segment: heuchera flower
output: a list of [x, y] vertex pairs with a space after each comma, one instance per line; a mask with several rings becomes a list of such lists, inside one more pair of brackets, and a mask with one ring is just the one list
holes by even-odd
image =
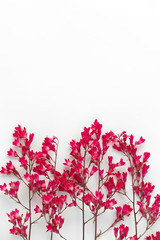
[[9, 175], [13, 173], [14, 175], [18, 175], [16, 174], [18, 173], [15, 167], [10, 160], [6, 165], [6, 168], [2, 167], [0, 173], [3, 174], [8, 174]]
[[[84, 210], [84, 204], [88, 206], [95, 219], [95, 222], [97, 222], [97, 217], [100, 211], [104, 213], [107, 209], [114, 210], [115, 206], [117, 202], [114, 198], [115, 193], [120, 191], [125, 192], [125, 184], [127, 177], [127, 173], [125, 172], [121, 173], [117, 172], [117, 168], [122, 168], [125, 164], [124, 160], [121, 158], [119, 162], [115, 162], [112, 156], [108, 156], [108, 161], [104, 160], [105, 155], [113, 142], [116, 135], [111, 131], [102, 135], [102, 125], [96, 120], [89, 128], [85, 127], [81, 134], [81, 139], [78, 141], [72, 140], [70, 143], [71, 150], [70, 155], [72, 156], [71, 159], [66, 159], [64, 165], [68, 168], [65, 171], [68, 181], [72, 182], [74, 186], [74, 194], [66, 189], [66, 191], [70, 194], [74, 201], [78, 204], [80, 198], [82, 201], [82, 208], [79, 204], [79, 209]], [[88, 184], [90, 179], [94, 179], [95, 175], [98, 176], [98, 183], [97, 181], [98, 189], [94, 191], [88, 188]], [[103, 163], [109, 167], [105, 169]], [[101, 231], [100, 236], [104, 233]], [[78, 194], [80, 190], [82, 194]]]
[[[23, 214], [19, 215], [19, 210], [17, 209], [8, 214], [9, 220], [14, 226], [10, 229], [10, 234], [18, 235], [27, 240], [27, 227], [29, 230], [29, 240], [30, 240], [30, 233], [32, 225], [38, 221], [41, 217], [45, 217], [47, 227], [47, 231], [52, 231], [60, 234], [59, 231], [63, 224], [64, 220], [61, 215], [61, 214], [67, 207], [71, 207], [77, 204], [71, 199], [70, 203], [67, 202], [67, 196], [61, 194], [61, 191], [65, 191], [65, 188], [61, 186], [65, 186], [73, 192], [75, 187], [72, 183], [67, 181], [63, 175], [56, 171], [56, 164], [58, 140], [55, 136], [51, 138], [47, 137], [43, 140], [41, 151], [35, 153], [31, 148], [31, 144], [33, 140], [34, 134], [27, 134], [26, 128], [22, 128], [19, 124], [15, 129], [15, 131], [13, 134], [14, 139], [13, 144], [18, 150], [10, 149], [8, 152], [8, 156], [18, 160], [17, 162], [22, 169], [19, 173], [17, 166], [16, 169], [11, 160], [6, 165], [6, 167], [2, 167], [0, 172], [3, 174], [13, 174], [19, 181], [11, 181], [9, 184], [9, 188], [7, 188], [7, 184], [0, 185], [0, 190], [11, 197], [12, 199], [28, 211], [23, 221]], [[29, 193], [29, 203], [26, 205], [20, 200], [18, 195], [19, 189], [20, 184], [24, 185]], [[41, 206], [36, 205], [34, 209], [35, 214], [40, 214], [40, 216], [32, 220], [31, 209], [29, 206], [33, 205], [32, 201], [35, 195], [37, 195], [42, 199]], [[29, 223], [30, 227], [27, 226], [26, 223], [30, 219]]]
[[[126, 228], [124, 224], [122, 224], [118, 227], [120, 228], [114, 228], [114, 234], [116, 238], [116, 239], [121, 240], [125, 239], [127, 237], [129, 229], [126, 225]], [[119, 236], [118, 238], [118, 234], [119, 232]]]
[[9, 220], [8, 221], [13, 224], [13, 226], [10, 230], [10, 233], [14, 235], [19, 235], [23, 237], [23, 239], [26, 239], [27, 240], [27, 235], [26, 231], [28, 227], [28, 226], [23, 225], [29, 220], [29, 219], [31, 215], [31, 214], [27, 212], [25, 217], [23, 221], [23, 214], [20, 215], [18, 209], [13, 210], [9, 215], [8, 213], [7, 215], [9, 218]]
[[153, 235], [149, 236], [148, 236], [144, 239], [149, 240], [160, 240], [160, 232], [156, 232], [156, 235], [151, 234]]
[[125, 204], [124, 203], [123, 207], [120, 206], [116, 207], [116, 216], [117, 214], [116, 222], [121, 221], [119, 220], [123, 220], [124, 216], [129, 216], [132, 210], [133, 209], [129, 206], [131, 205]]
[[47, 231], [49, 231], [53, 232], [58, 233], [60, 228], [61, 228], [64, 222], [64, 220], [61, 216], [55, 215], [55, 217], [56, 218], [52, 219], [52, 223], [49, 223], [47, 226]]
[[41, 213], [42, 211], [38, 205], [36, 205], [35, 210], [34, 208], [35, 213]]
[[[128, 135], [124, 130], [121, 134], [117, 135], [110, 131], [102, 134], [102, 125], [96, 119], [90, 127], [85, 127], [81, 134], [79, 141], [72, 140], [70, 143], [70, 158], [66, 159], [63, 164], [65, 168], [62, 173], [56, 171], [58, 140], [56, 137], [45, 137], [40, 151], [36, 152], [31, 149], [31, 144], [34, 137], [34, 133], [28, 134], [26, 130], [19, 125], [15, 129], [13, 136], [13, 147], [8, 152], [8, 156], [15, 160], [7, 162], [5, 167], [2, 167], [0, 173], [8, 175], [14, 174], [18, 181], [11, 181], [7, 188], [7, 184], [0, 185], [0, 189], [17, 203], [27, 210], [25, 217], [19, 214], [19, 210], [15, 209], [8, 215], [9, 221], [13, 226], [10, 230], [11, 234], [18, 235], [25, 240], [30, 240], [32, 225], [37, 222], [40, 218], [45, 217], [47, 232], [50, 231], [52, 237], [53, 233], [59, 234], [61, 238], [65, 239], [61, 234], [61, 229], [64, 223], [63, 212], [69, 207], [77, 206], [82, 212], [83, 240], [85, 235], [85, 228], [87, 223], [93, 220], [95, 229], [95, 240], [113, 227], [116, 240], [137, 240], [146, 234], [149, 229], [156, 223], [160, 216], [160, 194], [155, 196], [153, 202], [151, 202], [151, 195], [155, 187], [151, 182], [146, 182], [145, 177], [149, 169], [148, 161], [150, 154], [148, 151], [138, 156], [138, 147], [146, 141], [142, 136], [136, 142], [133, 135]], [[106, 210], [112, 210], [115, 216], [113, 223], [98, 233], [97, 225], [99, 216], [109, 211]], [[121, 221], [123, 221], [131, 215], [133, 217], [135, 236], [129, 236], [129, 227], [122, 224], [118, 227], [114, 227]], [[19, 192], [21, 183], [27, 190], [29, 202], [26, 206], [19, 198]], [[118, 151], [121, 155], [119, 160], [115, 160], [110, 154], [112, 148]], [[156, 234], [145, 237], [146, 240], [160, 240], [160, 232], [156, 232]], [[126, 198], [126, 201], [120, 206], [117, 202], [116, 197], [118, 194]], [[90, 219], [86, 219], [85, 211], [88, 206], [92, 215]], [[36, 195], [40, 197], [42, 203], [37, 205], [33, 200]], [[141, 231], [140, 224], [146, 221], [146, 228]], [[32, 205], [34, 212], [30, 211]], [[39, 215], [37, 215], [31, 218], [34, 213]], [[13, 165], [16, 159], [17, 165]], [[95, 181], [95, 189], [92, 188]], [[17, 166], [19, 164], [20, 172]], [[125, 183], [131, 180], [129, 184]], [[131, 186], [128, 192], [128, 186]]]
[[[116, 239], [117, 240], [121, 240], [126, 239], [127, 236], [129, 231], [129, 227], [124, 225], [125, 224], [121, 224], [119, 227], [115, 227], [114, 230], [114, 235]], [[139, 239], [135, 236], [131, 237], [127, 238], [127, 239], [132, 240], [137, 240]]]
[[[147, 162], [150, 156], [150, 153], [146, 152], [141, 155], [137, 154], [138, 150], [138, 146], [144, 143], [145, 139], [142, 137], [137, 141], [134, 142], [134, 138], [133, 135], [127, 135], [126, 132], [123, 132], [119, 135], [115, 136], [115, 142], [113, 148], [120, 152], [124, 154], [127, 159], [129, 164], [128, 171], [131, 176], [131, 180], [132, 190], [133, 194], [131, 199], [124, 191], [124, 194], [133, 206], [134, 217], [136, 236], [139, 240], [139, 237], [143, 236], [158, 219], [159, 218], [160, 200], [159, 195], [156, 196], [153, 204], [151, 205], [150, 201], [151, 199], [151, 195], [155, 187], [149, 182], [145, 182], [144, 178], [148, 172], [149, 166]], [[142, 233], [138, 235], [138, 225], [141, 223], [142, 219], [146, 221], [146, 229]], [[147, 240], [151, 239], [150, 236]]]

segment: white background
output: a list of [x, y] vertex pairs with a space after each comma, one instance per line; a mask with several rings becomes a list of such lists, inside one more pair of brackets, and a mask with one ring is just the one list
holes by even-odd
[[[102, 0], [98, 1], [92, 0], [49, 0], [45, 1], [37, 0], [26, 1], [22, 0], [0, 0], [0, 7], [0, 141], [0, 152], [1, 166], [7, 162], [7, 151], [11, 146], [14, 127], [20, 124], [35, 134], [35, 147], [39, 147], [44, 137], [56, 135], [60, 139], [59, 152], [59, 162], [63, 162], [64, 158], [69, 155], [69, 141], [79, 137], [84, 126], [88, 126], [97, 118], [103, 125], [104, 131], [112, 130], [118, 133], [125, 130], [129, 133], [133, 133], [137, 138], [142, 135], [146, 140], [143, 149], [151, 152], [149, 177], [156, 186], [156, 191], [160, 193], [160, 176], [159, 172], [160, 166], [159, 148], [160, 144], [160, 110], [159, 106], [160, 100], [159, 88], [160, 70], [160, 4], [159, 0], [152, 1], [144, 0], [125, 1], [121, 0]], [[0, 239], [5, 240], [19, 239], [8, 233], [9, 224], [5, 213], [13, 208], [11, 200], [1, 194], [0, 203]], [[69, 214], [70, 219], [67, 218], [63, 231], [70, 240], [80, 239], [79, 215], [76, 211]], [[40, 232], [34, 231], [32, 239], [49, 239], [49, 236], [37, 228]], [[1, 175], [0, 180], [2, 185], [5, 179]], [[91, 235], [87, 238], [92, 239]], [[58, 240], [59, 236], [54, 238]]]

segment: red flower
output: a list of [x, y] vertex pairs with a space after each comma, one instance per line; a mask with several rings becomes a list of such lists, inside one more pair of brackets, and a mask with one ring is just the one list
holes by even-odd
[[90, 172], [90, 176], [91, 176], [99, 169], [97, 167], [93, 166]]
[[34, 208], [35, 213], [39, 213], [43, 211], [39, 208], [39, 206], [37, 204], [35, 210]]
[[[116, 238], [116, 239], [121, 240], [126, 239], [126, 238], [128, 234], [129, 229], [127, 225], [126, 228], [124, 224], [121, 224], [118, 228], [114, 228], [114, 234]], [[119, 232], [119, 236], [118, 238], [118, 234]]]
[[140, 137], [140, 139], [134, 143], [136, 144], [134, 145], [139, 145], [143, 143], [144, 141], [145, 143], [145, 139], [142, 138], [144, 137]]

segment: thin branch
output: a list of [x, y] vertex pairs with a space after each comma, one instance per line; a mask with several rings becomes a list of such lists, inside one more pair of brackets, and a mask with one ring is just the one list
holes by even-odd
[[35, 223], [41, 218], [43, 217], [43, 214], [41, 214], [37, 219], [32, 222], [31, 221], [31, 225]]

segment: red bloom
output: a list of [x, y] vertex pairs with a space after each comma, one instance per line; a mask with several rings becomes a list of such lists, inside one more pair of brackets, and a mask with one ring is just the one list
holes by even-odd
[[110, 177], [107, 182], [104, 183], [104, 186], [107, 188], [108, 192], [108, 196], [112, 195], [112, 191], [113, 192], [115, 188], [115, 184], [113, 178], [114, 177]]
[[35, 210], [34, 208], [35, 213], [39, 213], [43, 211], [39, 208], [39, 206], [37, 204]]
[[18, 173], [15, 167], [10, 160], [6, 165], [6, 168], [2, 167], [0, 173], [4, 174], [8, 174], [8, 175], [12, 173], [16, 175]]
[[16, 151], [12, 151], [14, 150], [10, 148], [10, 150], [8, 152], [8, 156], [17, 157], [18, 155]]
[[[114, 228], [114, 234], [116, 238], [116, 239], [121, 240], [126, 239], [126, 238], [128, 234], [129, 229], [127, 225], [126, 228], [124, 224], [121, 224], [118, 228]], [[118, 238], [118, 234], [119, 232], [119, 236]]]
[[17, 197], [17, 193], [19, 189], [20, 182], [19, 181], [13, 182], [12, 181], [8, 184], [10, 185], [10, 189], [8, 193], [12, 196], [15, 197]]
[[129, 216], [132, 210], [133, 209], [129, 206], [131, 205], [125, 204], [124, 203], [123, 207], [118, 206], [120, 207], [116, 207], [117, 216], [117, 220], [115, 221], [123, 220], [124, 215], [125, 216]]
[[93, 166], [90, 172], [90, 176], [91, 176], [99, 169], [97, 167]]
[[55, 215], [54, 219], [52, 219], [52, 223], [49, 223], [47, 226], [47, 231], [49, 231], [53, 232], [58, 233], [60, 228], [61, 228], [64, 222], [64, 220], [61, 216]]
[[26, 213], [26, 215], [24, 221], [25, 222], [27, 222], [31, 215], [31, 213]]
[[2, 192], [3, 190], [5, 194], [8, 194], [7, 184], [5, 183], [2, 185], [0, 185], [0, 189]]
[[65, 159], [65, 163], [62, 164], [70, 167], [72, 166], [72, 162], [68, 159]]
[[24, 138], [24, 140], [27, 136], [26, 128], [22, 128], [19, 124], [18, 127], [15, 127], [15, 132], [13, 133], [13, 137], [18, 138]]
[[150, 156], [150, 153], [148, 152], [144, 152], [143, 157], [143, 162], [146, 162]]

